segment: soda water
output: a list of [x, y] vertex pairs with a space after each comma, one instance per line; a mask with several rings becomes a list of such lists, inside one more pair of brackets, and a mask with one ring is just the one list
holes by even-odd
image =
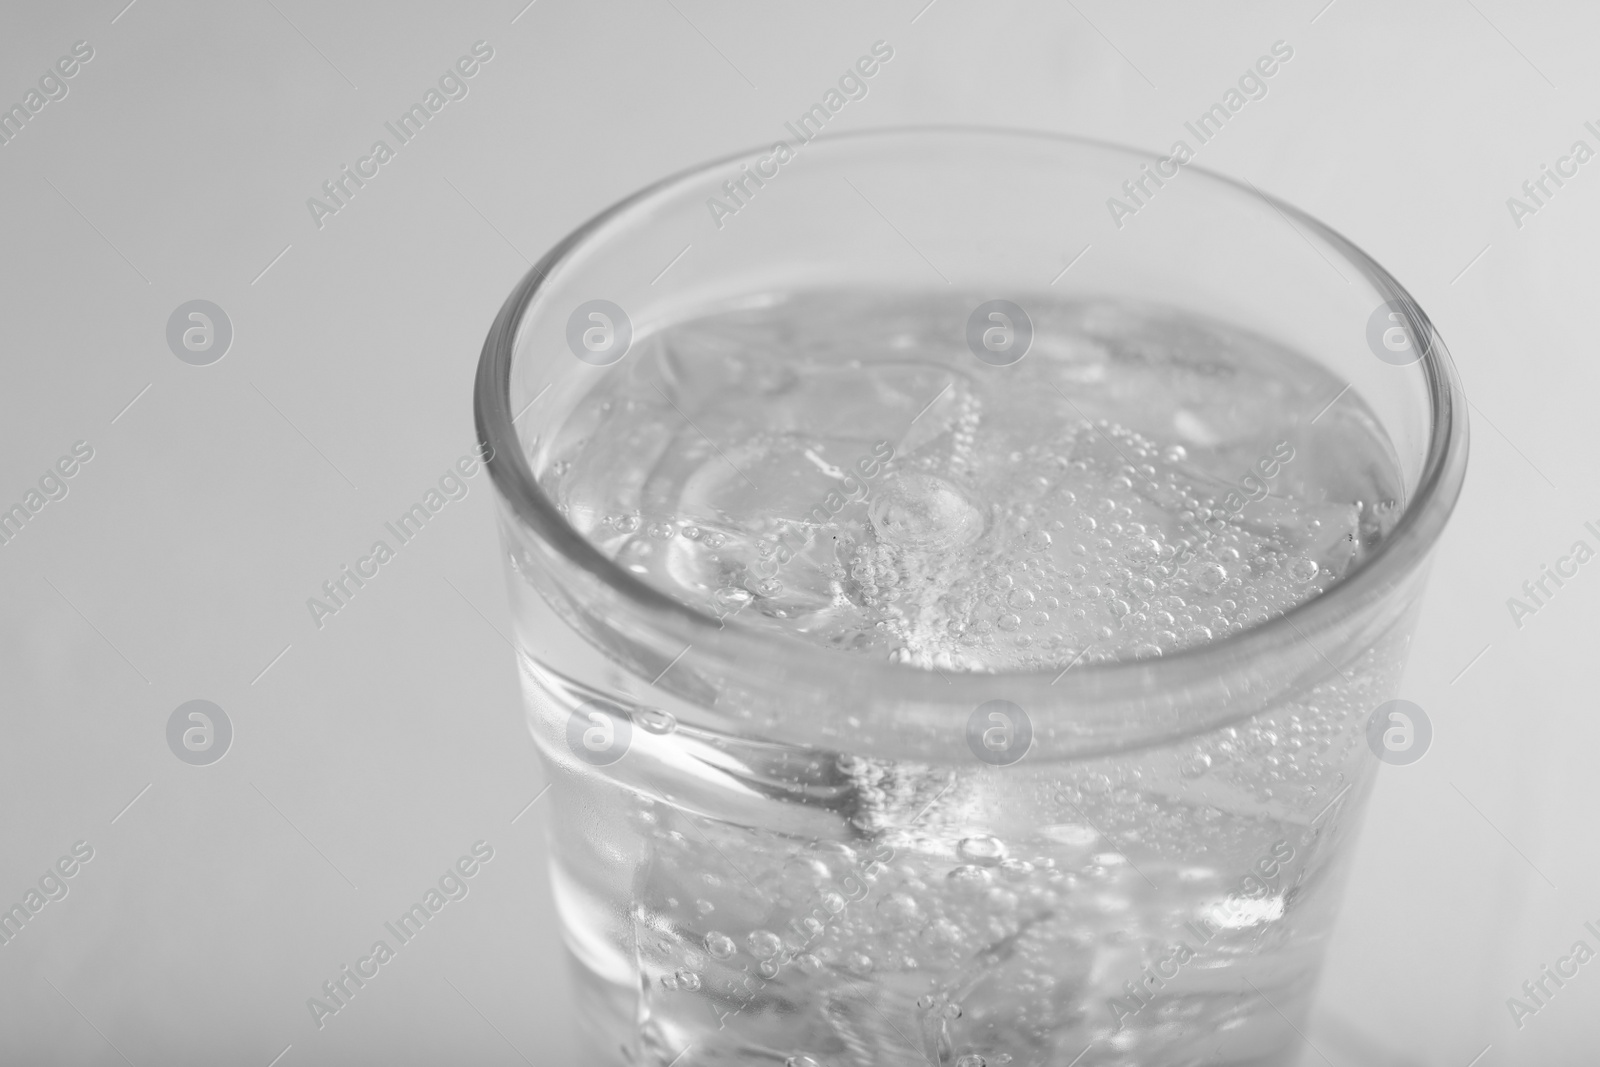
[[[1264, 338], [1176, 309], [1047, 297], [1024, 300], [1033, 335], [1023, 359], [997, 367], [968, 344], [967, 318], [984, 295], [810, 293], [781, 295], [670, 324], [640, 337], [562, 428], [540, 482], [573, 526], [624, 569], [723, 624], [946, 674], [1091, 670], [1106, 661], [1163, 658], [1267, 622], [1339, 582], [1383, 541], [1404, 503], [1395, 452], [1363, 399], [1311, 361]], [[605, 907], [571, 858], [553, 874], [586, 991], [620, 1063], [811, 1066], [1274, 1065], [1294, 1060], [1342, 874], [1340, 798], [1367, 786], [1361, 728], [1377, 694], [1395, 685], [1402, 648], [1380, 644], [1287, 703], [1173, 745], [1072, 761], [1024, 760], [1012, 766], [912, 764], [814, 748], [773, 755], [764, 772], [828, 794], [823, 805], [746, 792], [720, 800], [687, 757], [656, 776], [654, 789], [611, 787], [615, 819], [597, 830], [556, 825], [571, 855], [627, 868], [629, 915]], [[671, 734], [670, 715], [640, 727]], [[1032, 708], [1035, 721], [1072, 711]]]

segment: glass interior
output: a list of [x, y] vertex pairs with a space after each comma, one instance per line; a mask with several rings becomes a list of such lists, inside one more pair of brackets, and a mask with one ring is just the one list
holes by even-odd
[[[740, 692], [741, 732], [806, 744], [840, 728], [837, 714], [796, 714], [855, 703], [874, 723], [852, 735], [854, 749], [884, 754], [956, 755], [961, 742], [942, 726], [998, 692], [1049, 714], [1036, 742], [1062, 756], [1146, 743], [1243, 717], [1371, 640], [1419, 584], [1422, 564], [1457, 495], [1464, 470], [1466, 433], [1457, 381], [1443, 344], [1417, 305], [1384, 270], [1326, 226], [1252, 188], [1161, 157], [1065, 137], [981, 130], [923, 128], [818, 139], [788, 153], [753, 150], [668, 179], [603, 213], [552, 251], [512, 295], [486, 343], [476, 396], [480, 434], [495, 449], [490, 468], [509, 510], [513, 559], [586, 648], [570, 647], [571, 656], [601, 655], [620, 671], [619, 684], [682, 699], [675, 714], [716, 718], [708, 694]], [[1085, 665], [1068, 672], [938, 676], [917, 668], [784, 642], [687, 607], [618, 567], [569, 526], [543, 488], [565, 421], [617, 366], [576, 359], [569, 336], [574, 309], [599, 299], [622, 311], [634, 345], [685, 317], [801, 289], [868, 292], [975, 292], [998, 298], [1133, 299], [1234, 324], [1308, 356], [1370, 405], [1394, 447], [1406, 509], [1377, 552], [1328, 592], [1255, 629], [1150, 661]]]

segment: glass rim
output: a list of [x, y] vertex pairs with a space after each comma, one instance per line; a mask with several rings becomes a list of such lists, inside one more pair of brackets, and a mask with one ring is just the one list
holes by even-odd
[[[1331, 246], [1385, 298], [1402, 308], [1415, 337], [1427, 340], [1419, 361], [1428, 401], [1427, 451], [1414, 488], [1391, 532], [1362, 563], [1328, 589], [1281, 614], [1236, 633], [1157, 656], [1068, 665], [1067, 671], [938, 672], [913, 665], [853, 656], [851, 677], [921, 690], [923, 681], [941, 682], [940, 703], [967, 689], [980, 694], [1003, 684], [1052, 685], [1069, 672], [1114, 690], [1164, 688], [1254, 657], [1282, 643], [1284, 632], [1323, 632], [1351, 614], [1352, 609], [1397, 584], [1425, 560], [1455, 506], [1465, 475], [1468, 429], [1461, 383], [1444, 343], [1417, 302], [1391, 274], [1353, 242], [1315, 217], [1246, 183], [1190, 163], [1183, 170], [1263, 202]], [[753, 652], [789, 661], [803, 671], [839, 672], [841, 652], [777, 634], [739, 628], [683, 603], [616, 564], [567, 521], [538, 484], [519, 439], [510, 394], [519, 327], [548, 275], [625, 213], [666, 196], [713, 171], [767, 150], [763, 145], [717, 157], [663, 177], [603, 209], [554, 245], [528, 272], [505, 300], [485, 340], [474, 381], [474, 413], [479, 440], [487, 447], [490, 478], [517, 519], [568, 562], [603, 583], [647, 616], [653, 628], [669, 631], [699, 650], [721, 650], [724, 659]], [[1031, 129], [953, 124], [887, 126], [813, 137], [808, 150], [870, 140], [886, 143], [901, 137], [998, 137], [1119, 153], [1145, 163], [1160, 158], [1159, 154], [1105, 140]]]

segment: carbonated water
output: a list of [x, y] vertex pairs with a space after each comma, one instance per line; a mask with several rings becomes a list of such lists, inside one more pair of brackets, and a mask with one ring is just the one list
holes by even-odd
[[[945, 673], [1090, 670], [1100, 661], [1167, 656], [1265, 622], [1344, 579], [1385, 537], [1403, 506], [1394, 451], [1361, 398], [1313, 363], [1268, 341], [1196, 315], [1119, 303], [1033, 298], [1027, 355], [1005, 367], [978, 358], [965, 341], [967, 316], [983, 297], [809, 293], [773, 298], [671, 325], [641, 338], [561, 428], [540, 482], [575, 527], [625, 569], [726, 624]], [[1404, 639], [1375, 644], [1327, 681], [1250, 718], [1169, 746], [1070, 762], [1027, 760], [1007, 768], [880, 760], [845, 751], [763, 749], [744, 758], [819, 803], [729, 787], [688, 757], [718, 742], [663, 717], [637, 725], [682, 745], [686, 756], [658, 769], [655, 790], [624, 787], [547, 745], [549, 759], [588, 777], [589, 826], [558, 821], [557, 894], [594, 1011], [621, 1063], [955, 1066], [1279, 1064], [1293, 1061], [1337, 891], [1343, 800], [1370, 783], [1361, 730], [1375, 695], [1394, 686]], [[556, 674], [531, 665], [540, 713], [558, 720], [573, 710]], [[602, 898], [622, 883], [632, 904], [625, 918]]]

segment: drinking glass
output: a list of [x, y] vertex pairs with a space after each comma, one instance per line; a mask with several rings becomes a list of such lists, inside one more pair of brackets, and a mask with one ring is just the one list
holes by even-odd
[[[1171, 158], [1053, 134], [941, 128], [876, 131], [743, 152], [669, 177], [607, 209], [555, 246], [513, 291], [488, 334], [476, 382], [476, 418], [498, 494], [527, 720], [549, 779], [550, 871], [591, 1063], [643, 1065], [945, 1065], [1284, 1064], [1295, 1057], [1361, 814], [1396, 719], [1377, 717], [1397, 693], [1432, 549], [1456, 500], [1466, 465], [1465, 407], [1448, 353], [1425, 314], [1386, 271], [1329, 227], [1255, 189]], [[1376, 549], [1327, 590], [1256, 626], [1158, 656], [1080, 661], [1055, 670], [942, 671], [823, 647], [676, 599], [597, 548], [561, 494], [564, 457], [598, 431], [590, 395], [673, 324], [718, 308], [763, 309], [795, 293], [840, 293], [862, 305], [922, 294], [1025, 308], [1046, 299], [1131, 300], [1231, 324], [1307, 358], [1346, 385], [1291, 416], [1305, 427], [1359, 397], [1391, 449], [1399, 514]], [[913, 412], [873, 408], [858, 397], [861, 447], [901, 441]], [[917, 358], [869, 330], [856, 359]], [[671, 401], [691, 427], [700, 413], [687, 390]], [[1337, 483], [1336, 456], [1315, 462]]]

